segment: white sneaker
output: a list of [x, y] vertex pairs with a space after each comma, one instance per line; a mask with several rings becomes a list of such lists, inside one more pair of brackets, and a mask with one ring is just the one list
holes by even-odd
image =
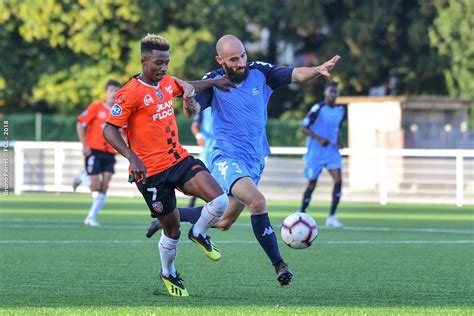
[[86, 218], [84, 221], [84, 225], [89, 226], [100, 226], [100, 224], [94, 219], [90, 218]]
[[334, 216], [329, 216], [326, 220], [325, 225], [329, 227], [338, 228], [342, 228], [343, 226], [343, 224], [333, 215]]

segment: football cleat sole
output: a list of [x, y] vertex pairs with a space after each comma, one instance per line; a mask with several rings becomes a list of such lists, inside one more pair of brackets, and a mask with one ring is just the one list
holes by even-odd
[[207, 245], [204, 239], [201, 234], [199, 237], [194, 237], [193, 232], [192, 234], [193, 228], [192, 226], [188, 234], [188, 238], [196, 244], [204, 253], [208, 258], [214, 261], [216, 261], [220, 260], [221, 256], [221, 254], [219, 250], [215, 244], [211, 241], [209, 235], [207, 241], [209, 242], [210, 248], [211, 249], [207, 249]]
[[287, 264], [284, 262], [282, 262], [277, 266], [275, 268], [277, 275], [277, 281], [280, 283], [281, 287], [288, 286], [291, 282], [293, 278], [293, 274], [292, 273], [289, 269]]
[[292, 281], [293, 275], [290, 271], [287, 271], [278, 276], [277, 279], [281, 286], [282, 287], [284, 287], [290, 285], [291, 281]]
[[187, 290], [184, 286], [180, 286], [174, 283], [171, 276], [167, 278], [160, 273], [160, 277], [166, 288], [169, 294], [169, 295], [177, 297], [188, 297], [189, 295], [188, 291]]

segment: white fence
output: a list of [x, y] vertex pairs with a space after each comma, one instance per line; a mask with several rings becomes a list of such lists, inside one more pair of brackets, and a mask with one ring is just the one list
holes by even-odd
[[[423, 150], [411, 149], [363, 150], [343, 149], [343, 189], [344, 201], [369, 201], [384, 204], [389, 202], [406, 203], [421, 203], [454, 204], [460, 206], [464, 204], [474, 205], [474, 150]], [[83, 168], [84, 163], [80, 143], [54, 142], [15, 142], [14, 147], [14, 183], [10, 184], [18, 195], [25, 191], [72, 192], [71, 184], [74, 176]], [[260, 186], [265, 195], [270, 199], [276, 198], [285, 199], [300, 199], [306, 183], [302, 174], [305, 162], [300, 158], [305, 152], [305, 148], [295, 147], [273, 147]], [[140, 196], [138, 190], [127, 182], [127, 174], [128, 162], [121, 156], [117, 155], [116, 173], [110, 186], [109, 194], [117, 196]], [[315, 199], [328, 200], [332, 189], [331, 179], [324, 171], [318, 182], [318, 187], [314, 195]], [[192, 153], [198, 153], [201, 147], [189, 146], [186, 148]], [[79, 186], [78, 192], [88, 192], [87, 188]]]

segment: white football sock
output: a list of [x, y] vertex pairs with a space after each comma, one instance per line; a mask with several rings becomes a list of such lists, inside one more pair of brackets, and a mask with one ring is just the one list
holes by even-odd
[[78, 176], [82, 185], [89, 187], [90, 187], [90, 178], [86, 171], [86, 170], [83, 169]]
[[105, 202], [107, 195], [104, 193], [95, 191], [93, 192], [92, 193], [93, 201], [87, 217], [88, 218], [92, 219], [96, 219], [96, 217], [98, 213], [102, 208]]
[[177, 248], [179, 243], [179, 239], [177, 240], [172, 239], [164, 235], [163, 231], [158, 244], [162, 268], [162, 274], [167, 277], [171, 274], [172, 276], [176, 277], [176, 270], [174, 264], [175, 259], [177, 254]]
[[218, 222], [227, 209], [229, 202], [229, 200], [226, 194], [222, 194], [213, 200], [205, 204], [201, 212], [201, 215], [198, 220], [193, 227], [193, 234], [196, 238], [199, 234], [206, 238], [207, 234], [207, 230]]

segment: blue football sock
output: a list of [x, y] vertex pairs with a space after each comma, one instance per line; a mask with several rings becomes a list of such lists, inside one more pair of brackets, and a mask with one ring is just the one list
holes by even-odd
[[198, 206], [200, 207], [188, 208], [179, 208], [180, 217], [180, 221], [183, 222], [188, 222], [194, 224], [196, 223], [201, 215], [201, 212], [203, 208], [203, 206]]
[[269, 220], [268, 213], [263, 213], [265, 214], [251, 215], [251, 221], [253, 230], [256, 237], [261, 246], [264, 250], [271, 261], [273, 265], [276, 265], [283, 261], [283, 260], [280, 254], [276, 236], [271, 225]]

